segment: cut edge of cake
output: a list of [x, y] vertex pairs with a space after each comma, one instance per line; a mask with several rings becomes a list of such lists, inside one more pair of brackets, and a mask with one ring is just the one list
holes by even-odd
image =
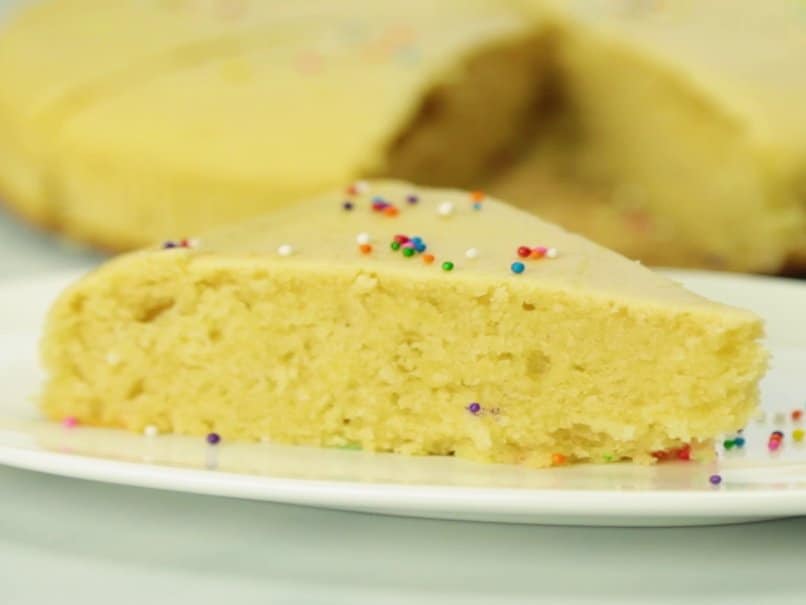
[[[214, 234], [199, 240], [138, 252], [113, 260], [66, 291], [50, 312], [42, 345], [44, 364], [50, 375], [40, 402], [47, 417], [139, 431], [152, 424], [165, 432], [200, 435], [213, 431], [230, 440], [260, 440], [330, 447], [357, 446], [370, 451], [452, 455], [489, 462], [518, 463], [541, 467], [574, 462], [653, 461], [658, 457], [699, 455], [716, 436], [742, 428], [754, 412], [767, 355], [759, 344], [762, 322], [752, 314], [708, 302], [610, 252], [491, 200], [475, 203], [468, 193], [417, 188], [399, 183], [379, 183], [368, 193], [353, 195], [354, 209], [344, 210], [340, 191], [257, 222], [265, 237], [266, 249], [258, 249], [259, 234], [230, 229], [224, 241]], [[563, 280], [559, 275], [587, 255], [588, 266], [617, 264], [619, 279], [661, 289], [643, 301], [628, 288], [625, 295]], [[417, 223], [430, 239], [429, 252], [392, 250], [386, 240], [373, 239], [374, 249], [367, 254], [355, 239], [372, 227], [387, 233]], [[556, 258], [521, 259], [507, 241], [526, 231], [563, 242]], [[496, 245], [475, 258], [460, 259], [452, 251], [464, 249], [463, 232], [489, 232]], [[388, 217], [372, 209], [378, 196], [401, 206], [400, 217]], [[305, 226], [310, 230], [311, 245], [276, 244]], [[467, 211], [447, 218], [438, 213], [447, 201]], [[450, 269], [443, 267], [445, 250], [457, 260]], [[415, 207], [401, 207], [408, 195], [418, 196]], [[236, 238], [230, 251], [222, 242]]]

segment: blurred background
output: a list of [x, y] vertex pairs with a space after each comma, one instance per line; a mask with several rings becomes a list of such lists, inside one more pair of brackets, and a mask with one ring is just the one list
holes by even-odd
[[355, 180], [389, 176], [422, 184], [480, 190], [518, 205], [650, 265], [797, 276], [806, 273], [806, 4], [800, 0], [701, 0], [568, 0], [325, 1], [189, 0], [0, 0], [0, 277], [91, 265], [108, 255], [171, 239], [196, 236], [220, 225], [249, 218], [328, 190], [341, 199]]

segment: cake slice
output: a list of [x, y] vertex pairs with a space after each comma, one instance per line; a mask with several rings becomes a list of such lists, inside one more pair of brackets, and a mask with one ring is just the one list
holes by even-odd
[[51, 419], [73, 418], [82, 424], [200, 435], [214, 431], [227, 440], [259, 440], [330, 447], [354, 446], [373, 451], [451, 455], [486, 461], [523, 463], [539, 467], [579, 461], [651, 460], [658, 452], [679, 451], [681, 456], [721, 434], [742, 428], [754, 410], [766, 357], [759, 343], [763, 324], [754, 314], [705, 300], [637, 263], [482, 194], [422, 188], [390, 181], [355, 185], [194, 240], [172, 242], [114, 259], [70, 288], [56, 302], [47, 321], [42, 350], [48, 377], [40, 405]]

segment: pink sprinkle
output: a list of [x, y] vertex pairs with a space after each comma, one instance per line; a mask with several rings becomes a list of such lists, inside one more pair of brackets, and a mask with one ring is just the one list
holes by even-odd
[[547, 252], [548, 250], [549, 249], [543, 246], [538, 246], [534, 248], [534, 250], [542, 255], [545, 255]]
[[72, 428], [76, 427], [79, 423], [78, 419], [77, 418], [73, 416], [69, 416], [69, 417], [64, 418], [62, 422], [62, 425], [67, 428]]
[[770, 451], [774, 451], [778, 450], [781, 444], [781, 441], [777, 439], [771, 439], [768, 443], [768, 448]]

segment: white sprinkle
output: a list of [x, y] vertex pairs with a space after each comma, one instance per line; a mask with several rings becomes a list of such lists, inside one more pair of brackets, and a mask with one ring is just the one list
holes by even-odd
[[187, 240], [188, 247], [191, 248], [198, 248], [200, 245], [200, 239], [196, 238], [192, 238]]
[[158, 435], [159, 434], [159, 430], [157, 426], [153, 425], [147, 425], [144, 429], [144, 435], [147, 437], [154, 437]]
[[354, 187], [357, 193], [363, 194], [369, 191], [370, 187], [367, 181], [360, 180], [354, 183]]
[[356, 240], [357, 244], [361, 245], [365, 245], [371, 243], [371, 237], [368, 233], [364, 232], [360, 232], [356, 237]]
[[437, 210], [438, 214], [442, 216], [448, 216], [454, 213], [454, 204], [451, 202], [443, 202], [439, 204]]
[[558, 252], [556, 248], [551, 247], [546, 250], [545, 256], [552, 259], [557, 257], [558, 256]]
[[782, 412], [777, 412], [774, 416], [774, 423], [778, 425], [784, 424], [786, 421], [786, 415]]
[[113, 366], [117, 366], [121, 361], [120, 357], [117, 353], [113, 352], [109, 352], [106, 356], [106, 361], [108, 365]]
[[293, 254], [294, 250], [290, 244], [283, 244], [278, 247], [277, 252], [280, 256], [287, 257]]
[[472, 247], [465, 251], [465, 256], [469, 259], [474, 259], [478, 258], [479, 254], [478, 248]]

